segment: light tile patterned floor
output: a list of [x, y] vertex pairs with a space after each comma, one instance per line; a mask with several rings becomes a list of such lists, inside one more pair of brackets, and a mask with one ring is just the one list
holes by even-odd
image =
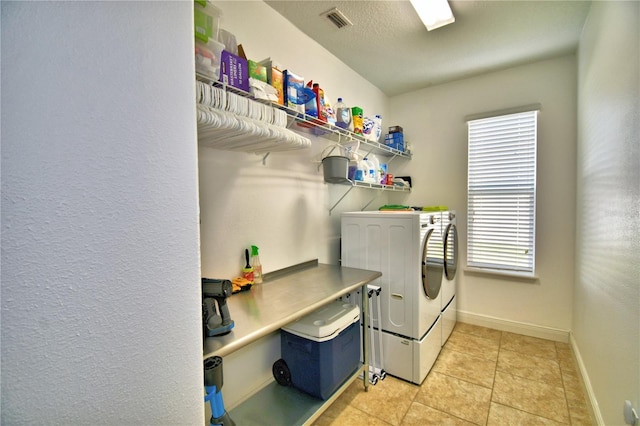
[[458, 323], [429, 374], [420, 387], [390, 376], [365, 392], [360, 381], [355, 381], [313, 425], [319, 426], [330, 425], [569, 425], [593, 425], [588, 409], [570, 347], [566, 344], [466, 324]]

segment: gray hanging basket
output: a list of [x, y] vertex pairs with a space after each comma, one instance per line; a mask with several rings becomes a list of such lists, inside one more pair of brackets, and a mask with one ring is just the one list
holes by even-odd
[[322, 159], [324, 178], [325, 182], [332, 183], [344, 183], [349, 182], [348, 177], [348, 170], [349, 158], [345, 156], [330, 156]]
[[[350, 182], [348, 178], [348, 167], [350, 159], [346, 155], [328, 155], [322, 159], [323, 170], [325, 183], [345, 183]], [[340, 150], [344, 150], [344, 147], [336, 144], [328, 147], [323, 153], [329, 148], [338, 148]], [[333, 151], [332, 149], [329, 154]]]

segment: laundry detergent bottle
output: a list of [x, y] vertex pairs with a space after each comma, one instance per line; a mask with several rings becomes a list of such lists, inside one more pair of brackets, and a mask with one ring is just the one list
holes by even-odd
[[313, 83], [312, 89], [316, 96], [316, 99], [318, 115], [317, 116], [320, 121], [327, 122], [327, 113], [325, 103], [324, 94], [324, 90], [320, 87], [318, 83]]
[[366, 169], [364, 180], [364, 182], [371, 183], [375, 183], [375, 166], [374, 162], [367, 157], [366, 156], [363, 160], [363, 161], [365, 165]]
[[345, 129], [349, 129], [352, 120], [351, 109], [344, 103], [342, 98], [338, 98], [337, 102], [334, 108], [336, 115], [336, 126]]
[[362, 181], [364, 182], [366, 177], [368, 173], [368, 165], [365, 159], [361, 159], [363, 160], [358, 161], [354, 180], [358, 181]]
[[370, 162], [373, 169], [373, 173], [370, 172], [371, 176], [371, 182], [374, 183], [379, 184], [381, 180], [381, 176], [380, 165], [379, 159], [374, 155], [371, 155], [369, 159], [369, 163]]
[[380, 115], [376, 115], [374, 119], [374, 127], [373, 131], [374, 139], [375, 142], [379, 142], [382, 132], [382, 119]]
[[362, 108], [355, 106], [351, 108], [353, 124], [353, 132], [356, 134], [363, 135], [363, 121], [364, 117]]

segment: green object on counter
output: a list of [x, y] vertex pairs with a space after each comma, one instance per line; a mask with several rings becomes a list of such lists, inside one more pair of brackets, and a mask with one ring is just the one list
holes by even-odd
[[383, 205], [377, 210], [411, 210], [413, 209], [409, 206], [401, 205]]
[[448, 207], [446, 206], [430, 206], [426, 207], [422, 207], [422, 210], [425, 211], [433, 212], [434, 211], [444, 211], [448, 210]]

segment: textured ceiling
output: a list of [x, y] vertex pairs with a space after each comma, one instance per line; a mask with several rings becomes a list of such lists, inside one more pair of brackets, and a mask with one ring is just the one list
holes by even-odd
[[[267, 4], [361, 75], [390, 96], [491, 71], [562, 55], [575, 51], [590, 5], [590, 1], [497, 1], [449, 0], [456, 20], [453, 24], [428, 32], [407, 0], [383, 1], [326, 1], [298, 0], [274, 1], [266, 0]], [[338, 29], [320, 14], [336, 7], [353, 22], [353, 26]]]

